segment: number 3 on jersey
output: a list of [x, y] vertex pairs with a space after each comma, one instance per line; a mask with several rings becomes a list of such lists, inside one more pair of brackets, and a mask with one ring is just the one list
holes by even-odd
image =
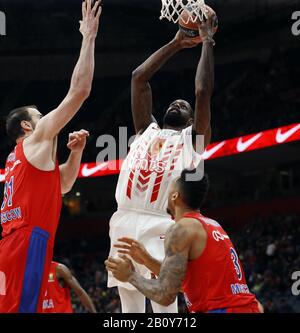
[[241, 268], [239, 263], [239, 259], [237, 254], [234, 248], [230, 248], [231, 260], [233, 261], [234, 267], [236, 271], [238, 279], [239, 280], [243, 279], [242, 278], [242, 273]]
[[8, 207], [11, 207], [12, 205], [13, 192], [14, 176], [12, 176], [9, 181], [7, 181], [5, 182], [4, 191], [4, 200], [1, 207], [1, 211], [5, 209], [6, 203]]

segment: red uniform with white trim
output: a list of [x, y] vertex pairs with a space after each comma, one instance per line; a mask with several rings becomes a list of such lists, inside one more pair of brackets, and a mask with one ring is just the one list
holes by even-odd
[[52, 262], [51, 265], [49, 275], [48, 284], [43, 303], [43, 313], [73, 313], [70, 290], [68, 286], [64, 287], [61, 286], [57, 277], [57, 266], [60, 264], [56, 262]]
[[234, 313], [242, 312], [247, 313], [259, 313], [258, 303], [254, 295], [250, 293], [242, 266], [235, 249], [227, 234], [219, 224], [215, 221], [205, 217], [198, 213], [189, 213], [184, 215], [185, 218], [190, 218], [198, 220], [207, 232], [207, 242], [204, 251], [200, 257], [195, 260], [189, 261], [186, 275], [183, 284], [183, 289], [189, 312]]
[[22, 141], [16, 145], [15, 150], [7, 157], [5, 172], [4, 200], [1, 207], [1, 225], [3, 229], [2, 235], [3, 239], [0, 242], [0, 313], [15, 312], [24, 313], [41, 312], [43, 299], [48, 281], [49, 269], [53, 254], [53, 246], [61, 209], [61, 188], [59, 166], [57, 162], [54, 171], [40, 171], [28, 162], [24, 154]]
[[[194, 168], [201, 162], [201, 156], [194, 151], [192, 135], [192, 126], [186, 128], [181, 131], [177, 131], [169, 129], [161, 129], [156, 123], [152, 123], [141, 135], [137, 137], [130, 147], [130, 151], [122, 166], [116, 191], [116, 198], [118, 205], [118, 210], [112, 217], [110, 223], [110, 233], [111, 245], [116, 243], [120, 237], [131, 237], [144, 244], [150, 254], [158, 260], [164, 260], [164, 236], [168, 228], [174, 224], [167, 212], [167, 202], [169, 189], [173, 180], [178, 177], [184, 168]], [[130, 290], [136, 290], [131, 284], [118, 281], [109, 272], [108, 279], [108, 287], [120, 286]], [[144, 276], [150, 278], [152, 273], [143, 265], [135, 264], [137, 270]], [[110, 256], [117, 256], [116, 248], [111, 246]]]

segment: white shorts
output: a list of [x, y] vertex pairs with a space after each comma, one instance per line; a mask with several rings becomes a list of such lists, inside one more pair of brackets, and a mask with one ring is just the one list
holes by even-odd
[[[164, 237], [166, 232], [175, 222], [170, 217], [161, 215], [155, 215], [148, 212], [138, 212], [130, 210], [119, 209], [112, 217], [110, 221], [110, 239], [111, 241], [110, 256], [114, 257], [118, 256], [117, 249], [112, 246], [116, 244], [118, 239], [122, 237], [127, 237], [132, 238], [142, 243], [150, 254], [156, 259], [162, 262], [165, 256], [164, 245]], [[136, 290], [136, 288], [129, 283], [124, 283], [117, 280], [109, 272], [108, 277], [108, 286], [109, 288], [117, 286], [132, 290]], [[136, 270], [146, 278], [151, 278], [151, 273], [145, 266], [134, 263]]]

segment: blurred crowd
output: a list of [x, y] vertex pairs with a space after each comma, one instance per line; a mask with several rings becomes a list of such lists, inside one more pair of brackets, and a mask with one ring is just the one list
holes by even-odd
[[261, 218], [257, 217], [254, 222], [250, 224], [232, 236], [232, 239], [236, 247], [243, 264], [250, 289], [255, 293], [264, 306], [266, 312], [293, 312], [300, 308], [300, 301], [297, 297], [293, 296], [291, 290], [293, 282], [292, 277], [292, 273], [300, 270], [300, 216], [276, 216], [264, 222]]
[[[287, 312], [295, 312], [300, 310], [300, 300], [292, 294], [291, 290], [293, 282], [291, 278], [293, 271], [300, 271], [300, 216], [276, 216], [267, 220], [256, 218], [240, 230], [229, 233], [242, 261], [249, 286], [251, 290], [263, 304], [266, 312], [276, 313]], [[92, 298], [98, 311], [103, 313], [115, 313], [120, 312], [120, 302], [116, 288], [110, 289], [106, 288], [107, 276], [103, 263], [108, 253], [102, 249], [101, 239], [91, 241], [59, 243], [56, 249], [56, 259], [70, 267], [77, 278]], [[85, 312], [78, 299], [74, 296], [73, 301], [75, 312]], [[186, 312], [185, 304], [182, 296], [179, 296], [180, 312]], [[147, 311], [152, 311], [148, 305]]]

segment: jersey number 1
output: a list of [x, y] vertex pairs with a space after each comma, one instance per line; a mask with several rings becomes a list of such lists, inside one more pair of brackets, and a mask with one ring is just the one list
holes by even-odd
[[12, 206], [13, 190], [14, 180], [14, 176], [12, 176], [9, 181], [6, 181], [4, 187], [4, 200], [1, 207], [1, 211], [5, 209], [6, 203], [8, 207], [10, 207]]

